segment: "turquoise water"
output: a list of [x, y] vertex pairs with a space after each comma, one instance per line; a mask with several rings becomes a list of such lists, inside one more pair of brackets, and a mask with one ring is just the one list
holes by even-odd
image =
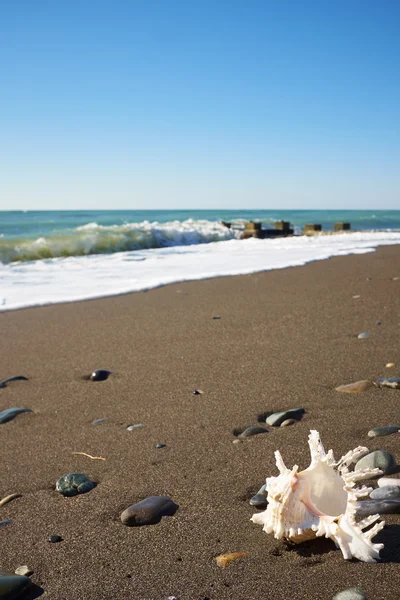
[[274, 222], [282, 219], [291, 223], [296, 233], [300, 233], [306, 223], [320, 223], [324, 230], [332, 230], [335, 222], [350, 222], [353, 231], [375, 231], [400, 230], [400, 211], [353, 211], [247, 210], [190, 210], [110, 211], [11, 211], [0, 212], [0, 261], [4, 263], [61, 257], [112, 253], [170, 246], [179, 246], [222, 241], [235, 236], [235, 232], [220, 226], [222, 220], [232, 222], [236, 229], [242, 228], [244, 221], [251, 220], [261, 221], [265, 227], [273, 227]]

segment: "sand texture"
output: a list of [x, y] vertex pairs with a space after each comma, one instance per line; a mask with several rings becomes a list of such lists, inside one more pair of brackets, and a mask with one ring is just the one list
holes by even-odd
[[[0, 499], [15, 492], [23, 495], [0, 507], [0, 520], [12, 520], [12, 524], [0, 528], [0, 570], [12, 571], [24, 564], [34, 571], [31, 580], [37, 586], [27, 598], [41, 597], [55, 600], [162, 600], [172, 595], [182, 600], [329, 600], [342, 589], [360, 585], [370, 600], [385, 600], [399, 598], [400, 515], [385, 515], [387, 526], [374, 541], [385, 542], [381, 563], [373, 565], [354, 561], [346, 562], [331, 540], [320, 539], [291, 548], [249, 521], [255, 510], [248, 502], [268, 476], [277, 474], [273, 452], [279, 448], [287, 465], [309, 466], [308, 435], [311, 428], [319, 430], [325, 449], [333, 448], [336, 459], [358, 445], [391, 451], [400, 463], [400, 434], [370, 439], [366, 433], [375, 426], [400, 424], [400, 390], [370, 388], [359, 394], [338, 393], [334, 388], [342, 384], [400, 374], [400, 278], [400, 246], [379, 248], [375, 253], [336, 258], [286, 270], [173, 285], [147, 292], [106, 299], [0, 313], [1, 378], [24, 374], [30, 381], [14, 381], [0, 391], [0, 411], [14, 406], [33, 409], [0, 426], [1, 454]], [[120, 522], [121, 511], [151, 495], [168, 496], [180, 509], [153, 525], [129, 528]], [[257, 423], [263, 413], [301, 407], [307, 411], [301, 422], [235, 443], [235, 434]], [[66, 499], [54, 489], [58, 478], [70, 472], [84, 472], [99, 485], [86, 494]], [[248, 552], [224, 568], [218, 567], [215, 557], [228, 552]], [[97, 368], [114, 371], [107, 381], [92, 382], [83, 378]], [[48, 543], [51, 535], [61, 535], [62, 543]], [[359, 332], [370, 332], [369, 339], [357, 339]], [[93, 460], [76, 452], [83, 452], [106, 460]], [[145, 424], [143, 428], [127, 431], [131, 424]], [[205, 393], [193, 395], [195, 388]]]

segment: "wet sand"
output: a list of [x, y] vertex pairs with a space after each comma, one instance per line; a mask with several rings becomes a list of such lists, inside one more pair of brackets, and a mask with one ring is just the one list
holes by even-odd
[[[339, 394], [334, 387], [357, 380], [400, 374], [399, 328], [400, 322], [400, 280], [400, 246], [387, 246], [369, 254], [335, 258], [295, 268], [257, 274], [186, 283], [113, 298], [1, 313], [1, 378], [22, 374], [30, 380], [13, 382], [0, 391], [0, 410], [16, 406], [34, 410], [0, 426], [1, 444], [0, 498], [17, 491], [23, 496], [0, 508], [0, 520], [12, 519], [12, 524], [0, 529], [0, 569], [12, 571], [23, 564], [35, 571], [31, 578], [37, 587], [30, 596], [61, 600], [162, 600], [172, 595], [182, 600], [289, 600], [330, 600], [337, 591], [354, 586], [363, 587], [369, 600], [385, 600], [398, 597], [400, 550], [400, 515], [385, 515], [387, 526], [374, 540], [386, 543], [379, 565], [345, 560], [330, 540], [321, 539], [291, 548], [249, 521], [255, 510], [248, 502], [269, 475], [277, 475], [273, 452], [279, 448], [287, 465], [309, 466], [308, 430], [318, 429], [326, 449], [333, 448], [336, 459], [358, 445], [391, 451], [400, 463], [400, 436], [369, 439], [366, 432], [374, 426], [400, 424], [400, 391], [372, 388], [360, 394]], [[119, 521], [122, 510], [150, 495], [166, 495], [179, 505], [179, 510], [156, 525], [128, 528]], [[304, 406], [307, 411], [300, 423], [233, 444], [234, 431], [257, 424], [261, 413]], [[84, 472], [99, 483], [94, 490], [73, 498], [64, 498], [53, 489], [58, 478], [70, 472]], [[250, 554], [223, 569], [216, 565], [216, 555], [244, 550]], [[100, 367], [115, 372], [106, 382], [92, 382], [82, 378]], [[53, 545], [46, 540], [52, 535], [61, 535], [64, 541]], [[72, 452], [84, 452], [107, 460], [93, 460]], [[127, 432], [127, 425], [143, 423], [143, 428]], [[360, 332], [372, 333], [367, 340], [356, 339]], [[389, 361], [397, 363], [391, 370], [384, 367]], [[197, 388], [205, 393], [192, 395]]]

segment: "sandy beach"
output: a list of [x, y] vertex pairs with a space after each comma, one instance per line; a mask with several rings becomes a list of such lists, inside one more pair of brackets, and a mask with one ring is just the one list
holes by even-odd
[[[332, 448], [336, 458], [359, 445], [390, 451], [400, 463], [400, 435], [369, 439], [366, 433], [374, 426], [400, 424], [400, 391], [372, 388], [360, 394], [340, 394], [334, 390], [339, 384], [400, 374], [399, 335], [400, 295], [400, 246], [387, 246], [369, 254], [339, 257], [298, 267], [250, 275], [191, 282], [112, 298], [0, 313], [1, 378], [24, 374], [30, 381], [17, 381], [0, 390], [0, 410], [19, 406], [33, 409], [0, 426], [1, 456], [0, 498], [15, 492], [23, 495], [0, 508], [0, 519], [13, 521], [0, 529], [0, 570], [14, 572], [21, 564], [33, 569], [31, 598], [39, 597], [54, 600], [164, 600], [170, 596], [182, 600], [330, 600], [337, 591], [356, 586], [363, 587], [369, 600], [385, 600], [398, 597], [400, 550], [400, 515], [384, 515], [387, 526], [374, 541], [386, 543], [379, 565], [345, 560], [331, 540], [319, 539], [292, 548], [249, 521], [255, 510], [248, 502], [268, 476], [277, 475], [273, 451], [280, 449], [287, 466], [309, 466], [308, 434], [311, 428], [319, 431], [326, 450]], [[147, 497], [164, 494], [180, 506], [176, 513], [154, 525], [129, 528], [120, 522], [121, 511]], [[263, 413], [300, 407], [307, 411], [299, 423], [234, 443], [236, 433], [258, 423]], [[70, 472], [83, 472], [99, 484], [91, 492], [67, 499], [54, 490], [57, 479]], [[216, 564], [215, 557], [226, 552], [249, 552], [223, 569]], [[105, 382], [93, 382], [84, 378], [97, 368], [114, 372]], [[106, 460], [94, 460], [73, 452], [83, 452]], [[62, 536], [60, 543], [48, 543], [51, 535]], [[369, 339], [357, 339], [359, 332], [370, 332]], [[144, 424], [144, 428], [128, 431], [131, 424]]]

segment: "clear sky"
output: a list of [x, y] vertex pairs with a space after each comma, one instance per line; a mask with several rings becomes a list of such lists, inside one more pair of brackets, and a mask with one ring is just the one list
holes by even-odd
[[400, 208], [400, 0], [229, 0], [105, 0], [2, 0], [0, 4], [0, 209], [205, 208]]

